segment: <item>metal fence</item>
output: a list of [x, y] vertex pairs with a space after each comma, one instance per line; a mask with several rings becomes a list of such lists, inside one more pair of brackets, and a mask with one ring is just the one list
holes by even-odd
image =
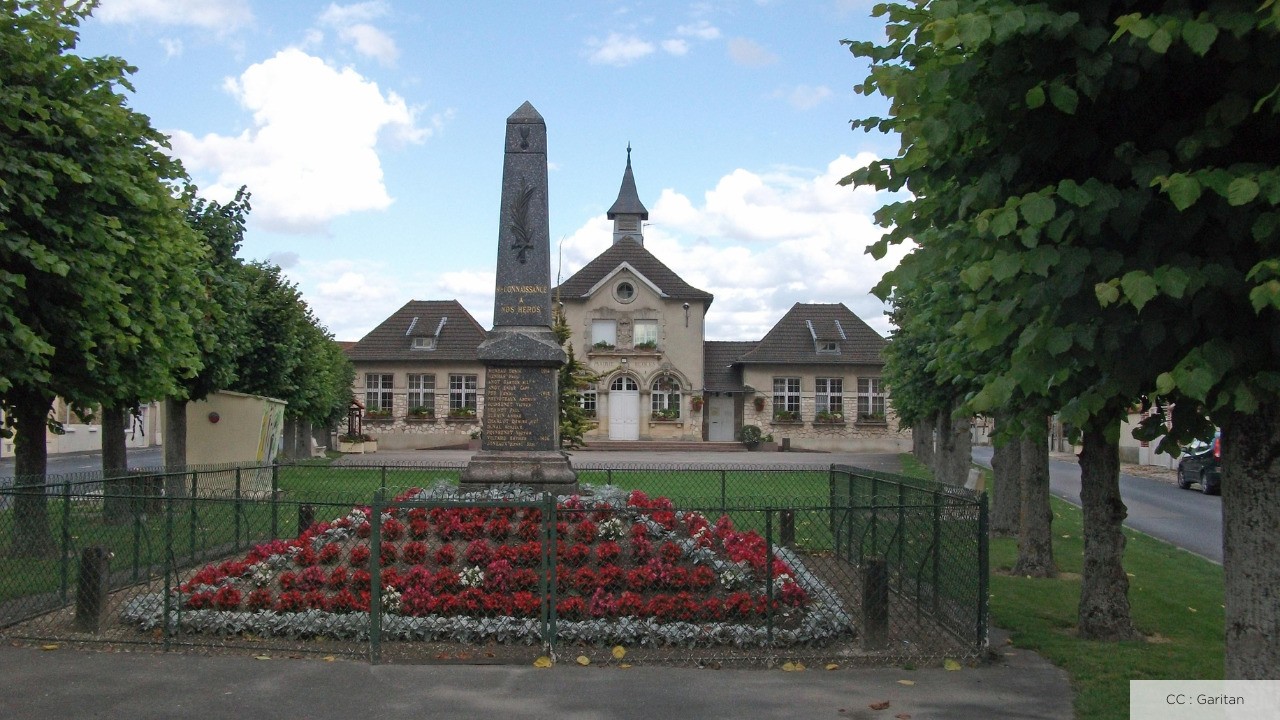
[[583, 495], [559, 500], [514, 487], [462, 494], [456, 489], [460, 466], [270, 466], [145, 472], [109, 480], [80, 478], [0, 489], [0, 636], [12, 639], [346, 655], [382, 662], [528, 662], [539, 656], [586, 658], [593, 663], [765, 664], [782, 662], [880, 664], [980, 655], [987, 648], [986, 496], [919, 480], [847, 467], [578, 466]]

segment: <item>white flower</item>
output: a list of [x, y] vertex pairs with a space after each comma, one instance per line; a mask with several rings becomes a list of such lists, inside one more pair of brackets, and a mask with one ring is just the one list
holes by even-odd
[[626, 533], [625, 525], [621, 519], [615, 517], [601, 522], [598, 527], [598, 533], [603, 539], [610, 540], [619, 540], [625, 537]]
[[731, 566], [721, 573], [719, 580], [722, 587], [726, 589], [731, 589], [744, 586], [750, 582], [750, 574], [743, 568], [736, 566]]
[[472, 566], [466, 568], [459, 573], [459, 578], [460, 584], [466, 587], [480, 587], [484, 579], [484, 573], [482, 569], [476, 566]]
[[389, 585], [384, 585], [381, 597], [382, 609], [387, 612], [398, 612], [400, 608], [401, 594]]

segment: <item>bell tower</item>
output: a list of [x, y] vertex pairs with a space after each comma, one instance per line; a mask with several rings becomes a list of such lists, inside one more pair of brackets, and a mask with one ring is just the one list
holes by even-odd
[[626, 240], [633, 241], [643, 247], [643, 221], [648, 220], [648, 211], [639, 199], [631, 164], [631, 146], [627, 145], [627, 160], [621, 185], [617, 198], [608, 211], [607, 216], [613, 223], [613, 244]]

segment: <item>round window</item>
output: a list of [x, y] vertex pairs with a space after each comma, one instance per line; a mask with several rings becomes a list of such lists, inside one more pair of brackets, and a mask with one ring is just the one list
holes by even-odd
[[616, 298], [620, 301], [626, 303], [634, 299], [635, 293], [635, 287], [629, 282], [625, 281], [617, 284], [615, 291]]

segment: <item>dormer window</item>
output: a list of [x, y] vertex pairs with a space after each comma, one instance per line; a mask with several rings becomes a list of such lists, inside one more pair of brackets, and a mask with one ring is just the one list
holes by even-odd
[[839, 354], [840, 350], [839, 343], [835, 341], [824, 340], [822, 341], [817, 341], [817, 352], [821, 354]]
[[435, 350], [436, 340], [434, 337], [425, 337], [420, 336], [412, 338], [412, 350]]

